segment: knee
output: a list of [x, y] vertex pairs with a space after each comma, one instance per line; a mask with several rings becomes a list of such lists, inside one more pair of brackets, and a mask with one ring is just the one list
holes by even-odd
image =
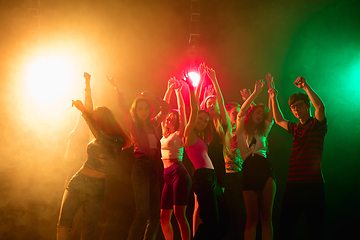
[[181, 210], [176, 210], [175, 208], [174, 215], [178, 222], [182, 222], [186, 220], [186, 216], [185, 211]]
[[247, 217], [246, 224], [250, 226], [254, 226], [255, 224], [255, 227], [258, 223], [258, 216], [253, 214], [247, 214]]

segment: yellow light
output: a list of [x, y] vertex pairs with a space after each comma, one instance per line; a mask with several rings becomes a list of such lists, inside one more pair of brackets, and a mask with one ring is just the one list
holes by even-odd
[[34, 100], [39, 104], [46, 105], [50, 105], [55, 102], [62, 98], [68, 93], [71, 88], [72, 76], [74, 75], [73, 70], [74, 65], [69, 57], [67, 58], [60, 55], [46, 55], [36, 59], [28, 65], [26, 77], [27, 90], [30, 97]]

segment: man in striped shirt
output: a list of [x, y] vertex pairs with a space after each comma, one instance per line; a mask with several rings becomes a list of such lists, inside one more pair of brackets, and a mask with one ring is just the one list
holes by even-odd
[[[325, 108], [323, 103], [319, 97], [307, 83], [304, 77], [299, 76], [294, 83], [299, 88], [305, 90], [306, 94], [302, 93], [297, 93], [292, 95], [289, 100], [289, 105], [294, 116], [299, 119], [300, 123], [295, 123], [284, 119], [283, 115], [279, 107], [277, 99], [277, 91], [274, 89], [270, 89], [270, 96], [272, 100], [272, 106], [275, 122], [290, 133], [293, 137], [293, 142], [289, 166], [287, 184], [282, 205], [282, 210], [280, 218], [280, 240], [291, 240], [294, 236], [297, 223], [303, 213], [305, 214], [309, 227], [310, 239], [319, 240], [323, 239], [323, 232], [325, 216], [325, 204], [324, 181], [322, 173], [322, 157], [324, 138], [327, 131], [327, 124], [325, 116]], [[311, 117], [310, 106], [310, 100], [315, 108], [315, 117]]]

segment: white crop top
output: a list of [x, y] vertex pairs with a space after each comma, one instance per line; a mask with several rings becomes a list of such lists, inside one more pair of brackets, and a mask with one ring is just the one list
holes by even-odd
[[161, 147], [162, 159], [177, 159], [182, 160], [183, 158], [184, 146], [182, 140], [178, 135], [176, 132], [171, 134], [167, 137], [168, 138], [162, 137], [160, 141], [161, 143]]

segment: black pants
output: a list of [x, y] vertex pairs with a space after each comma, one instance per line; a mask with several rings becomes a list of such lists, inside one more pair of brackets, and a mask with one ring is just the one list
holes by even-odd
[[289, 240], [293, 239], [296, 226], [302, 214], [304, 213], [309, 227], [309, 233], [310, 235], [308, 239], [319, 240], [323, 240], [323, 235], [326, 204], [325, 202], [324, 183], [302, 183], [298, 184], [292, 183], [293, 184], [288, 183], [286, 189], [283, 200], [280, 221], [280, 227], [279, 240]]
[[194, 237], [194, 240], [202, 239], [207, 240], [220, 240], [224, 238], [228, 226], [229, 220], [229, 215], [223, 192], [221, 188], [217, 184], [215, 170], [213, 169], [200, 168], [200, 169], [195, 170], [193, 178], [193, 188], [198, 200], [200, 212], [200, 218], [202, 221], [197, 230]]

